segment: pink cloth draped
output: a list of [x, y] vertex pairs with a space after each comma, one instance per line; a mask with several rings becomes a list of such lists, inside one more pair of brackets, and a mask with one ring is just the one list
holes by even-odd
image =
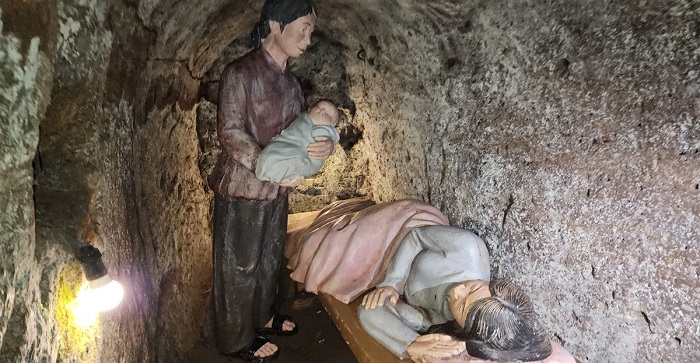
[[287, 247], [286, 255], [289, 259], [288, 267], [292, 270], [291, 278], [295, 281], [304, 283], [306, 290], [313, 293], [324, 292], [344, 303], [348, 303], [381, 281], [388, 265], [399, 243], [412, 228], [429, 225], [448, 225], [448, 221], [438, 209], [424, 202], [416, 200], [403, 200], [376, 205], [371, 201], [360, 199], [353, 199], [334, 203], [323, 209], [297, 242]]

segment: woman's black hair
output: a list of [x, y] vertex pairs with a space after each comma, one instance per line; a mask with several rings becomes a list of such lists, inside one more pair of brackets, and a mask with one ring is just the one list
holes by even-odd
[[531, 299], [518, 286], [507, 280], [500, 279], [492, 281], [489, 286], [492, 296], [479, 300], [470, 308], [465, 322], [463, 335], [465, 339], [468, 353], [472, 356], [480, 358], [501, 361], [531, 361], [542, 360], [552, 353], [551, 345], [547, 335], [538, 322]]
[[269, 21], [276, 21], [280, 23], [280, 30], [283, 31], [286, 25], [301, 17], [305, 16], [312, 13], [316, 14], [316, 10], [314, 5], [313, 0], [266, 0], [261, 11], [261, 15], [259, 20], [254, 26], [250, 34], [251, 40], [251, 45], [256, 48], [260, 46], [262, 39], [265, 39], [270, 33]]

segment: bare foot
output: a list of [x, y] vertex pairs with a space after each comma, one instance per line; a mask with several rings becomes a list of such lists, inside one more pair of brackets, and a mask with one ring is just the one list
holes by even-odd
[[254, 356], [263, 358], [265, 357], [272, 356], [278, 349], [278, 347], [274, 344], [270, 342], [267, 342], [254, 353]]
[[249, 345], [234, 353], [229, 354], [227, 355], [237, 356], [247, 360], [254, 358], [265, 358], [274, 356], [278, 350], [278, 346], [271, 342], [267, 339], [261, 336], [255, 336]]
[[[295, 323], [289, 320], [285, 320], [282, 325], [282, 330], [285, 331], [293, 331], [295, 327]], [[273, 322], [274, 316], [273, 316], [264, 327], [265, 328], [272, 328], [272, 324]]]

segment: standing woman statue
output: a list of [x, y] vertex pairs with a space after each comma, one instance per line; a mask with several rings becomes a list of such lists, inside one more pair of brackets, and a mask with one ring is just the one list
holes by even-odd
[[[309, 45], [316, 22], [316, 12], [312, 0], [267, 0], [262, 9], [260, 19], [251, 32], [251, 39], [255, 49], [228, 65], [221, 75], [218, 111], [218, 138], [223, 150], [209, 180], [215, 195], [213, 223], [213, 285], [203, 333], [208, 343], [223, 353], [248, 358], [270, 358], [276, 354], [278, 347], [260, 334], [290, 334], [297, 329], [288, 316], [273, 313], [276, 284], [286, 238], [288, 203], [287, 194], [303, 181], [302, 177], [271, 183], [255, 179], [256, 163], [262, 149], [297, 117], [306, 107], [301, 87], [287, 65], [288, 58], [300, 57]], [[334, 143], [328, 138], [319, 138], [307, 148], [310, 158], [325, 160], [334, 152]]]

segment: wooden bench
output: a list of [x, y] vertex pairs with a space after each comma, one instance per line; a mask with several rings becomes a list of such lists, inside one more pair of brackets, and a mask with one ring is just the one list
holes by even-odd
[[326, 294], [320, 293], [319, 299], [355, 356], [360, 363], [397, 363], [403, 361], [395, 356], [374, 339], [366, 333], [359, 323], [356, 311], [362, 299], [356, 299], [349, 304], [345, 304]]

